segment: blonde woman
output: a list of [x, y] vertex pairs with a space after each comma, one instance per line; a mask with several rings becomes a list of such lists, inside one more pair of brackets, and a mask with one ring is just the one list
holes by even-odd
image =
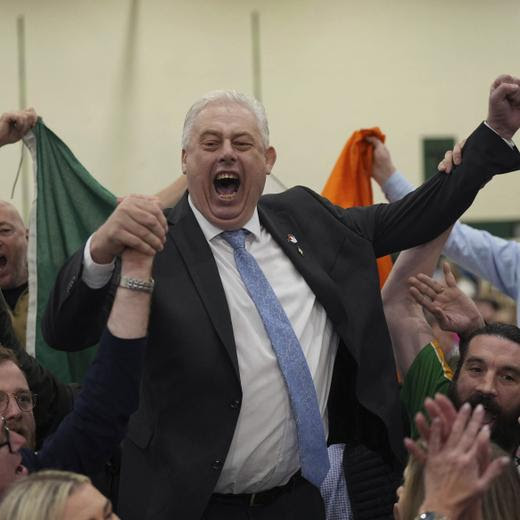
[[8, 490], [3, 500], [0, 504], [0, 520], [115, 520], [119, 518], [112, 510], [112, 503], [97, 491], [91, 483], [88, 477], [75, 473], [60, 471], [48, 470], [35, 473], [16, 482]]

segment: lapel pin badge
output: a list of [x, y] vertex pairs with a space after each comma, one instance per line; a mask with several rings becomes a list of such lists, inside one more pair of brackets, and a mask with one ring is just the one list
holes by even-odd
[[[293, 234], [288, 234], [287, 237], [288, 242], [295, 244], [296, 244], [299, 242]], [[299, 245], [297, 248], [297, 249], [300, 255], [303, 256], [303, 251]]]

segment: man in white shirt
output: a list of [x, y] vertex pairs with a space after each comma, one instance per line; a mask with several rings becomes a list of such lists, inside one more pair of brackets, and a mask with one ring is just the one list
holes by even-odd
[[[238, 257], [222, 231], [247, 230], [244, 248], [263, 273], [296, 336], [313, 383], [317, 410], [328, 442], [345, 442], [348, 449], [363, 445], [380, 453], [384, 460], [397, 467], [403, 456], [401, 413], [395, 371], [379, 291], [375, 258], [432, 239], [452, 222], [470, 205], [480, 186], [495, 174], [520, 168], [520, 156], [482, 124], [468, 140], [467, 149], [475, 161], [470, 176], [464, 165], [451, 177], [439, 175], [409, 197], [395, 204], [340, 210], [309, 190], [299, 187], [277, 195], [260, 196], [277, 155], [270, 145], [264, 108], [256, 101], [232, 91], [211, 93], [191, 107], [184, 125], [182, 166], [188, 180], [188, 194], [167, 216], [168, 232], [156, 200], [129, 196], [62, 270], [50, 301], [44, 327], [46, 340], [57, 347], [84, 346], [96, 340], [118, 278], [114, 259], [127, 247], [158, 252], [154, 268], [155, 288], [140, 408], [131, 421], [123, 459], [119, 507], [123, 518], [243, 519], [324, 519], [323, 507], [317, 485], [308, 481], [301, 444], [301, 424], [287, 380], [260, 308], [238, 268]], [[517, 95], [520, 80], [513, 79], [496, 84], [488, 120], [505, 134], [520, 127], [520, 111], [506, 97]], [[78, 313], [88, 313], [93, 325], [87, 330], [76, 331], [73, 322]]]

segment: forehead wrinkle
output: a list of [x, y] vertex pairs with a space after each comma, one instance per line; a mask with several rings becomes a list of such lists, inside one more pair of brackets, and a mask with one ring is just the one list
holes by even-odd
[[[221, 137], [225, 134], [223, 131], [215, 129], [207, 129], [201, 133], [199, 138], [202, 139], [207, 136], [214, 136]], [[234, 130], [230, 132], [232, 140], [238, 137], [246, 136], [254, 140], [254, 136], [249, 132], [245, 130]]]

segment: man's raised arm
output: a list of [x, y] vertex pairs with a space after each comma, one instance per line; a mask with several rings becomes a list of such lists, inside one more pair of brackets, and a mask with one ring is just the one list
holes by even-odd
[[464, 161], [449, 175], [439, 173], [416, 190], [397, 202], [364, 208], [352, 208], [360, 213], [369, 212], [360, 225], [365, 227], [364, 231], [372, 242], [377, 256], [409, 248], [434, 238], [454, 223], [459, 216], [469, 207], [481, 187], [495, 175], [520, 169], [520, 153], [507, 143], [520, 124], [519, 79], [508, 76], [502, 76], [493, 83], [489, 99], [488, 119], [478, 127], [467, 140], [464, 149]]
[[405, 377], [408, 370], [420, 350], [434, 338], [431, 326], [426, 320], [421, 306], [409, 292], [408, 279], [420, 273], [433, 274], [435, 268], [446, 238], [450, 231], [449, 229], [432, 241], [412, 249], [404, 251], [398, 257], [382, 290], [382, 297], [385, 315], [391, 338], [397, 366], [402, 377]]
[[[520, 283], [520, 244], [513, 240], [507, 240], [493, 235], [483, 230], [474, 228], [457, 220], [444, 246], [443, 253], [460, 266], [480, 277], [487, 280], [498, 289], [512, 298], [518, 300]], [[400, 199], [414, 190], [414, 186], [394, 167], [390, 153], [386, 146], [376, 138], [367, 138], [374, 146], [374, 156], [372, 176], [379, 185], [384, 193], [388, 201], [392, 202]], [[447, 151], [445, 156], [439, 165], [439, 170], [448, 173], [462, 162], [464, 140], [454, 146], [453, 151]]]
[[165, 238], [167, 225], [157, 197], [133, 195], [124, 198], [107, 220], [91, 237], [85, 247], [75, 253], [65, 264], [58, 275], [56, 284], [51, 292], [42, 325], [42, 332], [47, 343], [58, 349], [69, 350], [78, 350], [97, 343], [110, 311], [119, 273], [115, 261], [127, 247], [146, 255], [154, 254], [162, 249]]
[[149, 255], [127, 248], [121, 253], [121, 278], [117, 289], [105, 332], [102, 337], [97, 355], [87, 373], [83, 387], [75, 402], [72, 412], [63, 420], [55, 434], [46, 441], [41, 451], [37, 453], [24, 452], [24, 461], [31, 470], [51, 467], [81, 472], [92, 475], [101, 469], [125, 435], [129, 418], [138, 407], [139, 387], [147, 332], [151, 295], [154, 283], [151, 278], [153, 254]]

